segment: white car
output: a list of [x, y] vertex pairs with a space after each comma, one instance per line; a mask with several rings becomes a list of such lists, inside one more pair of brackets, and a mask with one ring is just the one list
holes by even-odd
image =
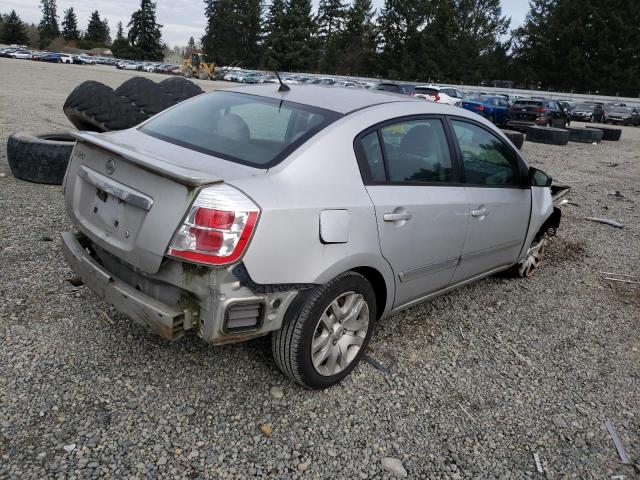
[[11, 58], [22, 59], [30, 59], [32, 55], [31, 52], [24, 50], [19, 50], [12, 52], [10, 55]]
[[145, 71], [151, 73], [153, 73], [158, 66], [160, 65], [158, 64], [148, 64], [143, 67], [144, 72]]
[[74, 64], [73, 63], [73, 58], [71, 55], [65, 54], [61, 54], [60, 57], [60, 63]]
[[437, 103], [442, 103], [450, 105], [459, 106], [465, 94], [459, 89], [451, 87], [443, 87], [428, 85], [423, 86], [416, 86], [412, 95], [429, 101], [433, 101]]
[[360, 87], [357, 83], [350, 81], [338, 81], [333, 85], [339, 87], [356, 88]]

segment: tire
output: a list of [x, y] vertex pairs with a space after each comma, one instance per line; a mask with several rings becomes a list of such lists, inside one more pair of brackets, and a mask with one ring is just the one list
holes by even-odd
[[198, 78], [201, 80], [207, 80], [209, 77], [208, 71], [207, 71], [204, 69], [203, 69], [198, 72]]
[[99, 82], [87, 80], [74, 89], [68, 97], [63, 107], [64, 113], [74, 126], [80, 130], [87, 130], [101, 132], [131, 128], [149, 117], [138, 110], [126, 99], [118, 95], [109, 87]]
[[168, 95], [174, 103], [178, 103], [205, 92], [197, 85], [193, 82], [181, 77], [173, 77], [162, 81], [159, 85], [166, 95]]
[[541, 266], [544, 258], [546, 246], [547, 238], [543, 235], [534, 239], [529, 247], [527, 255], [523, 261], [519, 262], [508, 270], [507, 273], [511, 276], [519, 278], [527, 278], [533, 275], [534, 271]]
[[[276, 363], [283, 373], [295, 382], [307, 388], [322, 389], [335, 385], [349, 374], [356, 366], [366, 350], [373, 331], [376, 315], [376, 304], [374, 291], [370, 283], [361, 275], [354, 272], [345, 272], [326, 284], [309, 291], [301, 293], [288, 309], [281, 329], [272, 334], [272, 352]], [[321, 318], [327, 310], [333, 313], [324, 317], [329, 321], [341, 317], [334, 312], [341, 310], [340, 299], [356, 298], [365, 301], [360, 311], [364, 318], [367, 314], [364, 308], [368, 308], [368, 324], [362, 323], [362, 318], [356, 318], [346, 321], [333, 322], [335, 334], [329, 334]], [[361, 343], [356, 353], [353, 345], [349, 345], [351, 358], [348, 364], [340, 366], [340, 361], [329, 352], [343, 351], [339, 346], [354, 338], [358, 338]], [[312, 344], [314, 339], [324, 345], [316, 352], [325, 360], [319, 362], [317, 367], [312, 358]], [[359, 335], [342, 335], [343, 330], [348, 332], [347, 324], [361, 326], [366, 332], [358, 330]], [[333, 373], [331, 358], [336, 368], [341, 368], [337, 373]], [[332, 305], [337, 302], [338, 310]], [[321, 365], [326, 361], [326, 366]]]
[[507, 130], [503, 129], [502, 131], [503, 133], [519, 150], [522, 149], [525, 137], [523, 133], [511, 130]]
[[603, 138], [603, 131], [599, 129], [593, 128], [566, 128], [569, 132], [569, 142], [586, 143], [600, 143]]
[[67, 131], [57, 133], [47, 133], [35, 135], [27, 133], [17, 133], [10, 135], [7, 144], [7, 159], [13, 176], [19, 179], [31, 182], [58, 185], [62, 184], [70, 157], [76, 141]]
[[184, 73], [184, 76], [187, 78], [192, 78], [193, 76], [193, 71], [189, 68], [187, 68]]
[[600, 126], [596, 127], [588, 126], [585, 128], [591, 129], [595, 129], [603, 131], [603, 136], [602, 140], [607, 141], [618, 141], [621, 137], [622, 129], [617, 128], [603, 127]]
[[545, 127], [531, 126], [533, 127], [528, 127], [526, 135], [526, 140], [536, 143], [541, 143], [555, 145], [560, 145], [562, 146], [567, 144], [569, 140], [569, 131], [564, 129]]
[[159, 85], [146, 77], [133, 77], [119, 86], [115, 91], [116, 94], [128, 100], [131, 104], [148, 118], [174, 105], [169, 96], [167, 96]]

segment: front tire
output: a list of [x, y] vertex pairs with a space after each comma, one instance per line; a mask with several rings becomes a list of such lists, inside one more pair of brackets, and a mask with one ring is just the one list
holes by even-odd
[[526, 257], [511, 268], [509, 273], [513, 276], [521, 278], [527, 278], [533, 275], [534, 271], [539, 267], [540, 267], [543, 261], [545, 253], [547, 240], [544, 235], [534, 239], [529, 247]]
[[334, 385], [347, 376], [356, 366], [366, 350], [373, 331], [376, 317], [376, 307], [375, 294], [371, 285], [362, 275], [354, 272], [345, 272], [326, 284], [309, 291], [301, 293], [288, 310], [281, 329], [272, 334], [272, 351], [276, 364], [290, 379], [307, 388], [323, 389]]

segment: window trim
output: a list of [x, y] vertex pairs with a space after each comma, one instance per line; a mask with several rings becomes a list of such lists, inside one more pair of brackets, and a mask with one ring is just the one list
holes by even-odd
[[[391, 186], [405, 186], [409, 187], [422, 186], [434, 186], [441, 187], [464, 186], [461, 175], [462, 173], [457, 156], [452, 148], [453, 137], [447, 119], [445, 115], [431, 114], [414, 114], [390, 119], [380, 122], [371, 126], [357, 134], [354, 139], [353, 144], [355, 154], [363, 182], [365, 186], [378, 186], [382, 185]], [[448, 182], [393, 182], [389, 180], [389, 174], [388, 161], [384, 143], [382, 139], [380, 130], [386, 126], [418, 120], [440, 120], [445, 134], [446, 144], [449, 151], [453, 176], [453, 180]], [[361, 139], [374, 131], [377, 132], [378, 139], [382, 155], [385, 172], [385, 181], [377, 181], [373, 180], [372, 175]]]
[[[475, 188], [499, 188], [522, 189], [531, 189], [528, 177], [528, 169], [521, 155], [487, 126], [473, 119], [468, 118], [455, 115], [447, 115], [446, 119], [450, 129], [457, 162], [460, 166], [461, 180], [465, 186]], [[465, 178], [464, 165], [460, 148], [459, 143], [453, 132], [453, 121], [464, 123], [468, 123], [478, 127], [487, 132], [503, 144], [508, 150], [514, 154], [519, 172], [520, 182], [518, 185], [489, 185], [468, 183]]]

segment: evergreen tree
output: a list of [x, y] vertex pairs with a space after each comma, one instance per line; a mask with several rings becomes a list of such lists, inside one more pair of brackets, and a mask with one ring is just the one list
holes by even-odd
[[25, 29], [25, 25], [15, 11], [13, 10], [6, 16], [3, 15], [0, 22], [0, 42], [7, 44], [25, 44], [29, 41]]
[[128, 25], [129, 29], [128, 36], [129, 42], [131, 46], [139, 51], [140, 58], [146, 60], [161, 60], [163, 57], [164, 46], [161, 40], [161, 33], [160, 28], [163, 27], [156, 22], [156, 4], [150, 0], [141, 0], [140, 10], [134, 12]]
[[344, 28], [346, 12], [346, 8], [342, 0], [320, 0], [317, 17], [316, 18], [318, 46], [320, 59], [319, 64], [320, 70], [329, 71], [335, 70], [336, 64], [338, 59], [339, 41]]
[[41, 0], [40, 4], [43, 15], [38, 28], [40, 39], [39, 43], [43, 49], [47, 44], [52, 40], [60, 35], [58, 20], [57, 9], [55, 0]]
[[197, 51], [197, 48], [195, 40], [193, 36], [191, 36], [188, 41], [186, 48], [185, 48], [183, 56], [187, 58], [191, 58], [191, 55]]
[[377, 36], [376, 27], [374, 23], [375, 11], [372, 6], [372, 0], [354, 0], [353, 4], [347, 9], [345, 28], [340, 34], [338, 42], [339, 50], [336, 62], [336, 72], [343, 74], [351, 74], [370, 75], [377, 71], [376, 59], [377, 53]]
[[282, 46], [284, 50], [284, 64], [280, 68], [286, 71], [306, 71], [313, 70], [317, 64], [315, 60], [317, 50], [314, 42], [316, 30], [315, 22], [312, 17], [312, 9], [311, 0], [290, 0], [287, 7], [284, 18], [284, 40]]
[[108, 25], [105, 25], [105, 21], [102, 20], [98, 11], [96, 10], [91, 15], [84, 38], [85, 41], [91, 42], [94, 46], [99, 45], [104, 45], [108, 43], [109, 32], [108, 29]]
[[236, 41], [236, 56], [244, 61], [244, 66], [249, 67], [256, 67], [260, 64], [261, 56], [261, 50], [260, 46], [261, 36], [261, 28], [262, 6], [261, 0], [237, 0], [235, 7], [236, 32], [238, 37]]
[[123, 29], [123, 25], [121, 21], [120, 20], [117, 24], [117, 27], [116, 40], [121, 40], [125, 38]]
[[286, 12], [288, 5], [286, 0], [273, 0], [268, 11], [265, 23], [264, 32], [265, 37], [264, 46], [263, 65], [269, 69], [279, 70], [285, 62], [285, 48], [284, 48], [286, 28], [285, 24]]
[[78, 29], [77, 18], [74, 11], [73, 7], [71, 7], [64, 12], [64, 16], [62, 24], [63, 28], [62, 35], [64, 39], [68, 41], [75, 40], [79, 40], [80, 33]]

